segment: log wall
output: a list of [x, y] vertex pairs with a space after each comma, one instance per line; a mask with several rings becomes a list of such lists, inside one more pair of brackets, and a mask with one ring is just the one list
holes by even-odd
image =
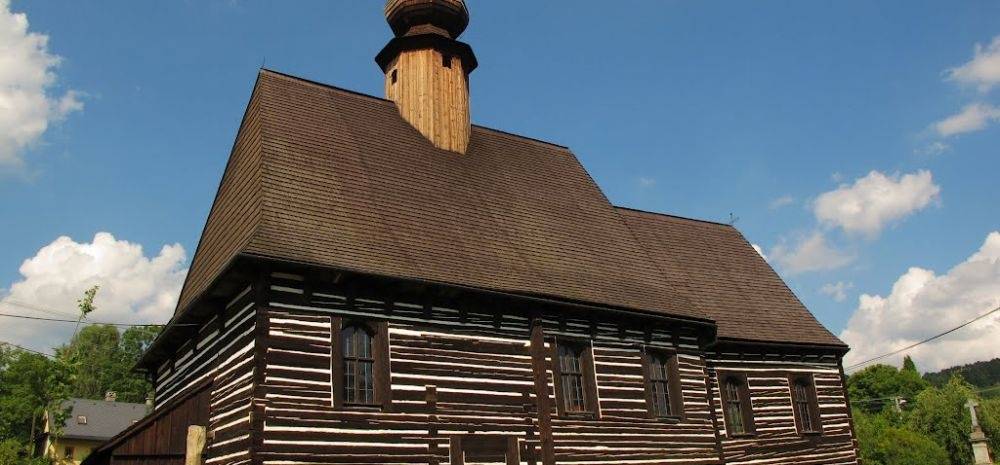
[[[529, 309], [481, 313], [425, 304], [383, 301], [349, 296], [346, 292], [311, 290], [287, 275], [272, 284], [270, 300], [265, 311], [268, 329], [264, 344], [264, 383], [257, 395], [265, 400], [261, 447], [256, 456], [263, 464], [449, 463], [449, 449], [456, 437], [514, 437], [522, 463], [542, 463], [542, 438], [550, 434], [557, 464], [679, 463], [719, 463], [719, 454], [707, 391], [705, 364], [698, 352], [697, 338], [680, 327], [673, 331], [643, 329], [542, 315], [539, 321], [546, 336], [545, 353], [549, 355], [552, 336], [592, 340], [600, 411], [597, 418], [559, 418], [555, 411], [551, 357], [544, 358], [545, 390], [551, 417], [551, 432], [541, 424], [535, 386]], [[331, 345], [332, 319], [336, 317], [387, 320], [391, 368], [391, 404], [386, 411], [334, 408]], [[640, 353], [644, 344], [678, 352], [686, 416], [682, 419], [660, 420], [647, 417]]]
[[[187, 399], [192, 389], [206, 389], [209, 436], [206, 465], [445, 464], [467, 444], [489, 444], [493, 451], [507, 449], [518, 458], [475, 463], [600, 465], [609, 464], [753, 464], [857, 465], [856, 448], [837, 356], [755, 353], [749, 345], [745, 350], [704, 352], [694, 327], [639, 324], [626, 318], [585, 319], [531, 308], [480, 308], [429, 301], [413, 302], [377, 299], [385, 292], [333, 286], [321, 287], [293, 274], [273, 273], [268, 280], [243, 291], [228, 304], [223, 326], [218, 316], [200, 329], [198, 339], [160, 372], [157, 391], [162, 403]], [[389, 401], [384, 409], [335, 408], [334, 341], [336, 320], [386, 321], [390, 370]], [[553, 376], [553, 342], [561, 338], [588, 342], [594, 363], [598, 411], [592, 416], [559, 416]], [[647, 346], [676, 354], [684, 409], [681, 417], [662, 419], [649, 418], [641, 354]], [[738, 372], [747, 374], [755, 425], [753, 437], [727, 438], [717, 373]], [[789, 375], [811, 373], [817, 389], [822, 435], [802, 435], [797, 431], [792, 407]]]
[[196, 386], [209, 385], [209, 402], [205, 407], [205, 422], [195, 424], [208, 427], [209, 439], [206, 451], [206, 465], [236, 465], [249, 462], [250, 428], [250, 422], [255, 366], [256, 306], [254, 299], [256, 294], [250, 285], [226, 303], [224, 310], [200, 328], [196, 337], [172, 360], [160, 367], [157, 374], [156, 391], [157, 409], [169, 408], [172, 400], [186, 395]]
[[[707, 367], [713, 405], [718, 422], [718, 432], [726, 464], [774, 465], [791, 463], [810, 465], [856, 465], [858, 461], [855, 440], [838, 357], [736, 352], [723, 353], [711, 352], [707, 356]], [[746, 373], [750, 391], [755, 430], [753, 436], [730, 438], [727, 433], [718, 378], [718, 372], [733, 372]], [[803, 435], [798, 432], [792, 404], [789, 378], [790, 374], [812, 374], [817, 394], [822, 435]]]

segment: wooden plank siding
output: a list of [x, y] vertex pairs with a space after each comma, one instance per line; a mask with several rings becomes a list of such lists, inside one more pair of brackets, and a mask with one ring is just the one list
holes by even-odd
[[[858, 461], [849, 410], [839, 364], [839, 356], [798, 356], [778, 354], [719, 353], [710, 351], [707, 355], [707, 369], [713, 405], [718, 422], [718, 431], [726, 464], [774, 465], [792, 463], [810, 465], [857, 465]], [[718, 377], [719, 372], [746, 373], [755, 427], [753, 436], [730, 438], [727, 433]], [[819, 406], [821, 434], [800, 434], [797, 428], [791, 397], [789, 378], [793, 374], [812, 374]]]
[[184, 465], [187, 434], [187, 426], [207, 423], [211, 390], [206, 384], [180, 398], [168, 409], [153, 417], [142, 421], [138, 429], [120, 442], [110, 454], [111, 461], [117, 465]]
[[[167, 419], [136, 430], [110, 453], [112, 462], [129, 461], [135, 465], [178, 465], [178, 451], [140, 452], [135, 445], [180, 433], [191, 422], [171, 419], [196, 407], [209, 431], [205, 465], [278, 465], [455, 464], [451, 456], [477, 444], [490, 450], [505, 447], [517, 454], [497, 463], [596, 465], [609, 464], [858, 465], [838, 356], [800, 353], [753, 353], [754, 346], [731, 352], [705, 351], [699, 330], [682, 323], [580, 316], [525, 304], [468, 305], [430, 293], [423, 302], [384, 298], [386, 290], [358, 284], [322, 285], [296, 274], [274, 272], [245, 287], [199, 330], [195, 339], [155, 377], [159, 416]], [[389, 385], [375, 408], [338, 408], [334, 330], [351, 321], [382, 322]], [[553, 361], [557, 340], [585, 343], [593, 366], [593, 413], [560, 416]], [[643, 356], [649, 348], [675, 357], [682, 411], [668, 418], [652, 418], [647, 401]], [[719, 372], [746, 374], [754, 423], [754, 436], [728, 438], [719, 387]], [[815, 385], [821, 434], [800, 434], [796, 427], [789, 382], [800, 374], [809, 374]]]
[[[352, 296], [346, 291], [306, 289], [302, 281], [285, 274], [273, 281], [266, 311], [269, 328], [265, 347], [258, 348], [265, 356], [265, 381], [256, 395], [265, 403], [261, 448], [255, 457], [263, 464], [447, 463], [451, 437], [471, 435], [516, 437], [523, 463], [542, 463], [541, 440], [532, 367], [530, 309], [506, 312], [463, 310], [427, 304], [384, 301]], [[599, 409], [597, 418], [558, 418], [555, 407], [551, 355], [544, 361], [556, 463], [563, 464], [672, 463], [709, 464], [720, 463], [706, 385], [705, 362], [698, 353], [697, 338], [680, 327], [675, 331], [636, 328], [542, 315], [547, 355], [552, 336], [592, 340]], [[391, 369], [391, 405], [385, 410], [334, 409], [333, 400], [331, 326], [334, 317], [387, 320]], [[686, 415], [682, 419], [662, 420], [649, 418], [645, 402], [641, 357], [643, 344], [678, 352]], [[428, 386], [434, 386], [434, 404], [428, 404]]]
[[201, 327], [185, 350], [158, 370], [155, 381], [156, 406], [150, 423], [137, 425], [110, 443], [109, 457], [114, 463], [131, 462], [141, 465], [170, 465], [184, 462], [184, 442], [189, 425], [207, 426], [209, 438], [205, 453], [205, 463], [213, 465], [237, 465], [249, 462], [250, 410], [252, 404], [255, 349], [254, 339], [257, 311], [250, 286], [232, 298], [218, 314]]

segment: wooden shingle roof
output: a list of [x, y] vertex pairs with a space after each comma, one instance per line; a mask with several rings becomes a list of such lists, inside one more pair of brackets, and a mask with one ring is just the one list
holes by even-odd
[[620, 213], [638, 241], [644, 246], [669, 281], [684, 287], [689, 298], [718, 325], [718, 338], [724, 339], [845, 346], [842, 342], [819, 323], [772, 268], [752, 247], [739, 231], [730, 225], [721, 224], [623, 208], [618, 208]]
[[393, 102], [349, 92], [268, 71], [262, 71], [180, 300], [179, 311], [183, 311], [237, 253], [371, 274], [613, 306], [703, 320], [702, 314], [656, 270], [621, 218], [575, 157], [567, 148], [474, 126], [467, 155], [437, 149], [401, 118]]
[[[741, 281], [733, 276], [715, 281], [706, 273], [681, 275], [686, 260], [698, 260], [716, 252], [690, 250], [699, 244], [686, 241], [676, 257], [670, 257], [671, 241], [658, 241], [657, 225], [613, 207], [573, 154], [567, 148], [474, 125], [467, 155], [437, 149], [401, 118], [394, 103], [262, 69], [178, 304], [178, 314], [192, 304], [237, 256], [253, 256], [368, 274], [600, 305], [703, 321], [715, 320], [728, 336], [759, 340], [841, 345], [817, 322], [764, 263], [752, 263], [727, 234], [742, 240], [737, 232], [707, 231], [733, 249], [731, 268], [754, 274], [745, 278], [761, 285], [754, 294], [747, 287], [727, 288]], [[765, 328], [776, 322], [803, 329], [800, 335]], [[742, 307], [731, 302], [741, 292], [751, 305]], [[720, 295], [707, 291], [714, 284]]]

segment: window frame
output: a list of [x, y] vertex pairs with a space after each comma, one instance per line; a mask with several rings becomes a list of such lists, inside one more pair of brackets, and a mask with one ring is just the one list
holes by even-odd
[[[747, 375], [740, 372], [718, 372], [718, 386], [722, 403], [722, 416], [728, 438], [753, 437], [756, 433], [755, 422]], [[733, 430], [733, 426], [729, 420], [728, 415], [727, 408], [733, 400], [729, 398], [728, 387], [729, 382], [735, 383], [737, 387], [738, 401], [740, 406], [743, 425], [743, 431], [738, 432]]]
[[504, 455], [506, 464], [520, 464], [520, 442], [516, 436], [510, 436], [494, 434], [464, 434], [451, 436], [449, 440], [449, 465], [465, 465], [467, 461], [471, 461], [467, 456], [471, 454]]
[[[819, 410], [818, 394], [815, 382], [815, 376], [811, 373], [806, 374], [789, 374], [788, 378], [790, 398], [797, 431], [800, 435], [823, 435], [823, 427]], [[813, 427], [807, 430], [803, 426], [802, 414], [800, 413], [799, 408], [803, 404], [807, 406], [809, 420]], [[796, 386], [803, 386], [806, 390], [806, 399], [801, 399], [797, 392]]]
[[[642, 362], [644, 389], [648, 417], [656, 419], [677, 420], [685, 418], [683, 392], [681, 384], [678, 359], [676, 351], [650, 347], [644, 347], [642, 354]], [[668, 397], [669, 414], [663, 416], [656, 411], [653, 388], [654, 381], [663, 383]], [[653, 380], [653, 361], [654, 357], [661, 357], [665, 360], [666, 380]]]
[[[333, 317], [331, 327], [331, 335], [332, 367], [331, 374], [333, 402], [334, 407], [338, 409], [375, 410], [389, 411], [391, 406], [391, 379], [388, 338], [388, 324], [384, 321], [374, 321]], [[349, 326], [357, 326], [367, 331], [372, 339], [372, 355], [374, 359], [373, 375], [374, 389], [374, 404], [364, 404], [346, 403], [344, 399], [344, 361], [342, 331]]]
[[[581, 339], [558, 337], [553, 340], [551, 344], [550, 355], [552, 362], [553, 381], [555, 392], [557, 412], [560, 417], [597, 419], [600, 415], [599, 402], [596, 384], [596, 376], [592, 345], [591, 341]], [[563, 379], [560, 360], [560, 348], [565, 346], [580, 350], [581, 375], [583, 386], [584, 411], [571, 411], [566, 409], [566, 400], [563, 394]]]

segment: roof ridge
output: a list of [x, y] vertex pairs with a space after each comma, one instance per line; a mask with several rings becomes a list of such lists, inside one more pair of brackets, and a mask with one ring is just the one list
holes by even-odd
[[271, 69], [263, 67], [259, 69], [259, 73], [267, 73], [279, 77], [302, 82], [308, 84], [332, 90], [343, 92], [354, 95], [388, 103], [395, 105], [395, 102], [384, 98], [358, 91], [353, 90], [326, 83], [321, 82]]
[[665, 213], [615, 205], [613, 205], [615, 209], [628, 211], [656, 216], [659, 216], [676, 219], [713, 225], [726, 227], [739, 230], [734, 225], [710, 220], [682, 216], [674, 214]]
[[[271, 74], [279, 77], [293, 80], [328, 89], [342, 92], [391, 104], [396, 105], [393, 101], [380, 97], [362, 92], [344, 88], [331, 84], [321, 82], [262, 67], [258, 72]], [[491, 127], [473, 123], [471, 126], [477, 128], [534, 142], [567, 150], [569, 150], [568, 146], [563, 145], [548, 141], [538, 138], [510, 132]]]
[[570, 151], [568, 146], [563, 145], [537, 138], [510, 132], [499, 129], [476, 124], [472, 124], [473, 127], [493, 132], [518, 138], [526, 141], [533, 142], [566, 150], [566, 151]]

